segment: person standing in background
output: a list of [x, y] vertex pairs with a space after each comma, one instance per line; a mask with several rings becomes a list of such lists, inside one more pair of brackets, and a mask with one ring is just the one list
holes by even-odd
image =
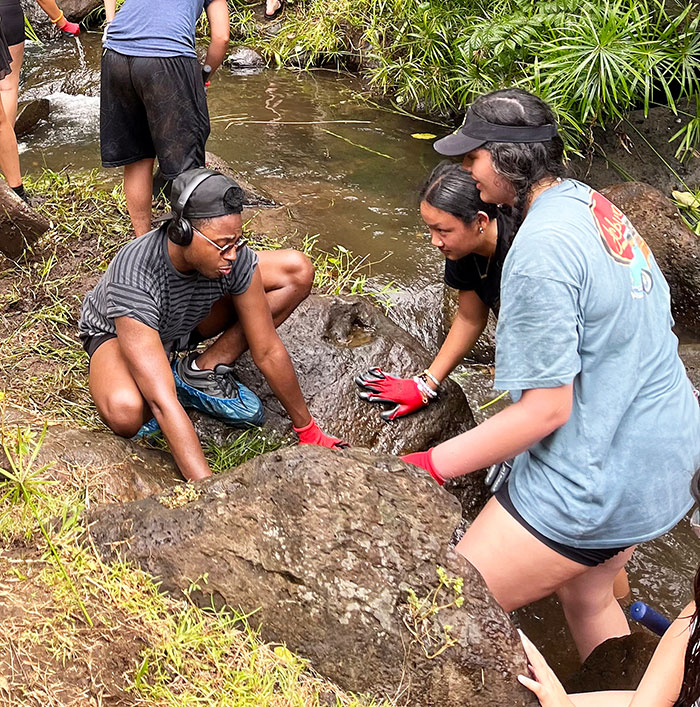
[[[27, 200], [21, 176], [14, 125], [16, 119], [20, 71], [23, 63], [25, 35], [25, 17], [19, 0], [0, 0], [0, 19], [2, 23], [2, 35], [0, 50], [0, 110], [0, 167], [11, 188], [22, 198]], [[77, 36], [80, 32], [78, 25], [68, 21], [54, 0], [36, 0], [53, 24], [64, 33], [71, 36]]]
[[[151, 230], [151, 214], [154, 159], [158, 158], [160, 171], [166, 180], [172, 180], [182, 172], [205, 164], [205, 145], [210, 128], [206, 99], [205, 84], [224, 59], [229, 41], [229, 15], [226, 0], [126, 0], [116, 13], [116, 0], [104, 0], [107, 24], [102, 61], [100, 119], [101, 158], [103, 167], [124, 167], [124, 196], [135, 233], [138, 237]], [[195, 49], [195, 28], [204, 8], [207, 14], [211, 38], [204, 65], [199, 64]]]

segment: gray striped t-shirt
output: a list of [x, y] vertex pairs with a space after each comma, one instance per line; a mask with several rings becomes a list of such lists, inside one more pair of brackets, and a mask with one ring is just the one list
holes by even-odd
[[238, 250], [231, 272], [221, 278], [211, 279], [199, 273], [187, 274], [179, 272], [172, 264], [168, 253], [166, 229], [162, 227], [134, 240], [121, 249], [109, 265], [105, 274], [92, 291], [88, 292], [82, 306], [79, 324], [80, 339], [84, 341], [89, 337], [116, 333], [114, 319], [124, 316], [132, 318], [158, 331], [165, 348], [169, 350], [174, 343], [181, 343], [209, 313], [214, 302], [226, 295], [239, 295], [247, 290], [258, 262], [257, 255], [246, 246]]

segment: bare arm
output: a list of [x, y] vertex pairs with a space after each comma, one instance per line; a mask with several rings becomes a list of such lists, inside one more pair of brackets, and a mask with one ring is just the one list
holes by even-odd
[[271, 388], [289, 415], [295, 427], [300, 428], [308, 424], [311, 417], [305, 402], [290, 358], [275, 328], [263, 286], [259, 269], [256, 269], [249, 287], [245, 293], [233, 297], [233, 301], [254, 362], [265, 377]]
[[[429, 369], [432, 374], [440, 381], [444, 380], [464, 358], [470, 351], [485, 328], [488, 317], [488, 308], [474, 291], [460, 291], [459, 295], [457, 315], [441, 348]], [[429, 382], [430, 387], [436, 387]]]
[[227, 53], [229, 41], [229, 15], [228, 6], [226, 0], [213, 0], [206, 9], [206, 13], [209, 21], [211, 38], [210, 44], [206, 55], [205, 64], [210, 66], [213, 74], [222, 63]]
[[435, 447], [432, 453], [432, 462], [443, 478], [454, 478], [508, 459], [524, 451], [566, 423], [570, 416], [573, 399], [573, 383], [553, 388], [539, 388], [524, 391], [520, 400], [476, 427]]
[[[51, 20], [55, 20], [61, 15], [61, 11], [57, 4], [54, 0], [36, 0], [39, 5]], [[60, 29], [61, 24], [59, 21], [58, 25]]]
[[165, 352], [157, 332], [144, 324], [128, 317], [120, 317], [115, 320], [118, 339], [130, 371], [141, 393], [150, 407], [167, 440], [176, 463], [184, 477], [190, 480], [199, 480], [211, 475], [200, 444], [191, 422], [177, 398], [174, 380]]
[[542, 707], [629, 707], [673, 707], [680, 693], [683, 677], [685, 655], [689, 642], [692, 616], [695, 610], [695, 604], [691, 603], [685, 608], [660, 640], [647, 669], [636, 691], [609, 691], [579, 694], [567, 696], [559, 680], [534, 645], [521, 633], [523, 644], [536, 679], [525, 676], [519, 676], [519, 681], [536, 694]]
[[107, 23], [111, 22], [114, 18], [116, 11], [116, 0], [104, 0], [105, 13], [106, 17], [106, 21]]
[[687, 649], [691, 632], [692, 617], [695, 611], [694, 601], [686, 607], [661, 638], [648, 667], [634, 695], [629, 707], [672, 707], [678, 699], [683, 680], [685, 654]]

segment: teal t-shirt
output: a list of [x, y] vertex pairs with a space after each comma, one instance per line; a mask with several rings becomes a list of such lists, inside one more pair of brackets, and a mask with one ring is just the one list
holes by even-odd
[[166, 57], [179, 56], [196, 57], [195, 46], [195, 34], [196, 24], [204, 8], [210, 4], [211, 0], [125, 0], [109, 26], [104, 47], [128, 56]]
[[573, 408], [568, 422], [515, 459], [509, 486], [512, 502], [525, 520], [549, 539], [578, 548], [605, 548], [627, 546], [653, 538], [672, 528], [692, 506], [689, 483], [700, 462], [700, 410], [677, 350], [677, 340], [672, 331], [669, 288], [646, 243], [619, 209], [586, 185], [567, 179], [542, 193], [533, 203], [505, 260], [501, 288], [501, 312], [498, 320], [495, 388], [511, 391], [516, 401], [526, 389], [556, 387], [573, 382]]

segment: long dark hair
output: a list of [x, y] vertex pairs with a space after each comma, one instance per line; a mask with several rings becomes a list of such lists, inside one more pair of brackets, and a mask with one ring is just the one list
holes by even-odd
[[445, 161], [439, 164], [431, 173], [420, 192], [420, 200], [425, 201], [432, 206], [453, 215], [464, 223], [468, 225], [475, 221], [479, 211], [486, 213], [490, 219], [495, 218], [498, 208], [493, 204], [488, 204], [482, 201], [474, 179], [457, 164]]
[[[563, 163], [563, 142], [558, 135], [549, 140], [535, 143], [517, 143], [487, 142], [483, 147], [491, 154], [494, 170], [511, 183], [515, 192], [513, 211], [516, 229], [520, 225], [524, 217], [524, 212], [533, 186], [543, 179], [548, 178], [565, 177], [566, 169]], [[542, 99], [521, 89], [510, 88], [495, 91], [480, 97], [471, 105], [471, 111], [477, 116], [491, 123], [514, 126], [539, 126], [557, 122], [552, 110]]]
[[[698, 607], [700, 607], [700, 566], [694, 578], [694, 598], [696, 609], [690, 627], [691, 633], [685, 655], [683, 684], [675, 707], [692, 707], [700, 698], [700, 624]], [[691, 492], [697, 504], [700, 505], [700, 470], [697, 470], [691, 482]]]

